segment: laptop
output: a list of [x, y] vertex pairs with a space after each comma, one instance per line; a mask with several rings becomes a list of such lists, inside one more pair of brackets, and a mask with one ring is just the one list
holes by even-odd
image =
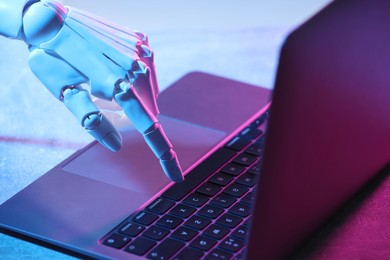
[[113, 154], [94, 142], [64, 161], [0, 206], [0, 226], [2, 232], [28, 239], [83, 258], [114, 259], [229, 259], [233, 258], [264, 259], [275, 259], [288, 257], [320, 226], [367, 182], [385, 168], [390, 160], [390, 121], [385, 119], [390, 113], [387, 65], [390, 61], [387, 49], [390, 42], [388, 11], [390, 7], [389, 1], [346, 0], [334, 2], [291, 34], [282, 49], [274, 92], [254, 86], [200, 72], [191, 73], [178, 80], [159, 96], [160, 119], [178, 154], [185, 172], [185, 182], [176, 185], [167, 180], [140, 135], [131, 129], [124, 133], [124, 147], [119, 153]]

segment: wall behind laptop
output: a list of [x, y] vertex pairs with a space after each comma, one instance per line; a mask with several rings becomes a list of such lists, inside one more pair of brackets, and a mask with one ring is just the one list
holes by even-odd
[[331, 0], [297, 0], [293, 1], [289, 0], [245, 0], [241, 1], [229, 0], [220, 0], [202, 1], [190, 0], [186, 1], [174, 0], [168, 0], [162, 1], [158, 0], [140, 1], [119, 0], [105, 1], [79, 0], [62, 0], [61, 2], [65, 4], [78, 7], [95, 13], [108, 18], [121, 24], [145, 30], [200, 29], [204, 28], [225, 29], [240, 29], [244, 27], [252, 28], [262, 26], [290, 26], [300, 23], [317, 10], [326, 4]]
[[[150, 43], [156, 54], [156, 62], [160, 85], [162, 89], [187, 72], [194, 70], [201, 70], [258, 85], [272, 87], [278, 55], [279, 46], [287, 32], [304, 21], [329, 2], [331, 0], [245, 0], [241, 1], [231, 0], [214, 0], [208, 1], [190, 0], [186, 1], [176, 0], [170, 0], [162, 1], [158, 0], [140, 1], [117, 0], [107, 1], [77, 0], [61, 0], [64, 4], [87, 10], [132, 29], [136, 29], [147, 33], [150, 37]], [[237, 50], [245, 55], [237, 56]], [[254, 54], [251, 56], [245, 56], [249, 52]], [[248, 73], [248, 66], [253, 70]]]

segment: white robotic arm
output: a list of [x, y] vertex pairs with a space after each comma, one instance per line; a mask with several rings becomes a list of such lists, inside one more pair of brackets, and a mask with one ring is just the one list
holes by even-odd
[[119, 132], [104, 116], [92, 101], [89, 92], [80, 86], [88, 83], [91, 87], [91, 94], [99, 98], [107, 100], [114, 100], [119, 104], [138, 131], [144, 136], [145, 140], [160, 162], [162, 167], [168, 178], [176, 182], [184, 181], [179, 162], [172, 146], [157, 119], [158, 109], [156, 102], [158, 90], [153, 58], [153, 53], [150, 49], [146, 35], [139, 32], [133, 32], [83, 11], [63, 6], [53, 1], [25, 0], [0, 0], [0, 35], [10, 38], [22, 40], [27, 44], [30, 51], [29, 64], [32, 71], [51, 92], [57, 98], [72, 112], [84, 128], [97, 140], [102, 144], [113, 151], [119, 150], [121, 146], [121, 137]]

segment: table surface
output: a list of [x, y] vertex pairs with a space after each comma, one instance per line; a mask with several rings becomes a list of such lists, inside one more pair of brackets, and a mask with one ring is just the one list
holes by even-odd
[[[0, 185], [0, 204], [15, 194], [74, 152], [92, 141], [91, 137], [81, 129], [78, 123], [62, 104], [53, 97], [30, 72], [27, 63], [28, 51], [23, 43], [0, 38], [0, 112]], [[289, 17], [290, 21], [286, 21], [277, 17], [265, 18], [254, 24], [251, 17], [241, 20], [236, 16], [236, 23], [231, 23], [228, 15], [220, 15], [227, 23], [218, 22], [212, 26], [208, 26], [206, 21], [198, 22], [178, 23], [173, 18], [157, 25], [149, 20], [145, 27], [150, 39], [150, 43], [156, 55], [156, 64], [159, 83], [162, 90], [189, 71], [203, 71], [264, 87], [272, 88], [278, 59], [279, 49], [285, 37], [295, 26], [327, 1], [312, 1], [317, 3], [295, 17]], [[343, 219], [325, 235], [322, 235], [310, 250], [312, 257], [321, 259], [338, 258], [347, 258], [358, 253], [363, 257], [375, 256], [385, 258], [390, 255], [390, 241], [390, 231], [383, 228], [383, 223], [388, 223], [386, 219], [390, 214], [390, 196], [386, 191], [390, 189], [390, 181], [386, 179], [373, 192], [359, 202], [359, 207], [350, 209]], [[0, 233], [0, 258], [9, 259], [73, 259], [71, 257]], [[103, 11], [102, 6], [93, 6], [86, 1], [80, 3], [80, 7], [90, 10], [122, 23], [126, 21]], [[377, 239], [367, 239], [366, 234], [378, 234]], [[74, 0], [64, 1], [77, 6]], [[289, 2], [275, 1], [275, 5]], [[305, 2], [308, 6], [308, 1], [301, 1], [301, 7]], [[156, 17], [159, 11], [152, 11]], [[235, 6], [231, 3], [230, 7], [234, 10]], [[256, 2], [258, 7], [263, 1]], [[244, 15], [237, 9], [238, 14]]]

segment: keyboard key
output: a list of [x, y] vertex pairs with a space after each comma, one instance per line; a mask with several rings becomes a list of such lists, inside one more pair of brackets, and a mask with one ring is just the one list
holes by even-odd
[[160, 214], [164, 213], [170, 209], [175, 203], [173, 201], [159, 197], [154, 201], [148, 205], [145, 209], [145, 210], [156, 213], [156, 214]]
[[143, 237], [140, 237], [138, 238], [129, 244], [130, 245], [125, 248], [125, 251], [135, 254], [140, 256], [145, 254], [148, 251], [155, 245], [158, 244], [154, 241]]
[[237, 260], [244, 260], [246, 259], [246, 255], [245, 250], [243, 250], [237, 254], [234, 259]]
[[241, 136], [235, 136], [231, 141], [226, 144], [226, 147], [236, 151], [240, 151], [246, 147], [246, 146], [250, 144], [250, 140], [247, 139]]
[[192, 229], [184, 227], [179, 227], [173, 234], [172, 232], [172, 237], [176, 238], [180, 240], [186, 241], [190, 241], [192, 238], [198, 234], [198, 232]]
[[195, 207], [199, 207], [203, 205], [207, 202], [209, 198], [207, 196], [197, 193], [190, 193], [183, 201], [183, 203], [185, 203]]
[[246, 217], [249, 216], [252, 212], [252, 207], [250, 205], [242, 203], [237, 203], [228, 211], [231, 213], [242, 217]]
[[131, 237], [135, 237], [136, 236], [145, 229], [145, 227], [141, 225], [135, 223], [127, 222], [120, 226], [118, 232], [119, 230], [119, 232]]
[[203, 256], [203, 252], [197, 250], [192, 248], [186, 247], [177, 255], [172, 259], [175, 260], [197, 260], [202, 258]]
[[136, 222], [143, 225], [149, 225], [155, 221], [158, 217], [158, 216], [154, 214], [149, 212], [142, 211], [138, 213], [133, 217], [132, 216], [132, 221]]
[[230, 231], [230, 229], [225, 227], [213, 224], [214, 225], [211, 225], [205, 230], [203, 234], [205, 235], [219, 240], [226, 236]]
[[198, 212], [198, 214], [204, 216], [208, 218], [214, 219], [218, 217], [224, 210], [222, 208], [211, 205], [205, 205], [205, 206], [201, 208]]
[[204, 236], [200, 236], [196, 238], [190, 243], [190, 246], [201, 250], [203, 251], [207, 251], [213, 247], [217, 242], [218, 241]]
[[103, 241], [103, 244], [114, 248], [121, 248], [131, 240], [129, 237], [117, 233], [113, 233]]
[[200, 230], [204, 229], [207, 225], [211, 223], [211, 220], [200, 216], [195, 215], [190, 218], [190, 219], [186, 221], [184, 225], [188, 227], [193, 228], [199, 230]]
[[166, 191], [162, 195], [163, 197], [171, 199], [177, 201], [181, 199], [185, 196], [192, 190], [207, 178], [214, 172], [224, 165], [224, 164], [235, 156], [236, 152], [225, 148], [221, 148], [209, 157], [185, 176], [185, 181], [181, 183], [174, 184]]
[[186, 218], [193, 214], [196, 210], [196, 209], [190, 206], [188, 206], [183, 204], [179, 204], [175, 206], [169, 213], [180, 217], [182, 218]]
[[269, 110], [268, 110], [264, 113], [249, 126], [252, 128], [257, 128], [263, 124], [264, 124], [269, 115]]
[[216, 224], [222, 225], [227, 227], [232, 228], [236, 227], [243, 219], [240, 217], [227, 213], [226, 213], [220, 217], [216, 222]]
[[248, 171], [248, 173], [253, 173], [251, 174], [259, 175], [260, 173], [261, 167], [260, 163], [257, 163], [255, 164], [251, 167], [250, 168]]
[[244, 129], [241, 134], [241, 135], [250, 140], [253, 140], [257, 138], [264, 133], [260, 130], [256, 128], [252, 128], [248, 127], [249, 128]]
[[218, 196], [213, 199], [210, 203], [214, 205], [219, 206], [223, 208], [226, 208], [232, 205], [236, 200], [236, 198], [228, 195], [226, 194], [219, 194]]
[[256, 199], [256, 195], [254, 191], [252, 191], [250, 192], [244, 196], [241, 200], [241, 202], [248, 203], [246, 204], [254, 205], [254, 203]]
[[257, 160], [258, 160], [258, 157], [249, 154], [243, 153], [239, 155], [232, 161], [234, 162], [245, 166], [249, 166]]
[[256, 140], [255, 143], [259, 143], [261, 147], [265, 147], [265, 137], [263, 134], [263, 136]]
[[222, 249], [229, 250], [227, 251], [237, 252], [244, 246], [244, 242], [241, 240], [233, 237], [229, 237], [227, 238], [218, 246]]
[[225, 260], [232, 259], [233, 255], [232, 253], [221, 250], [217, 248], [215, 249], [213, 249], [206, 257], [206, 259], [211, 260]]
[[244, 225], [240, 225], [242, 226], [237, 227], [232, 234], [232, 236], [236, 237], [240, 239], [245, 240], [247, 237], [249, 233], [248, 232], [248, 227]]
[[168, 233], [169, 235], [169, 230], [158, 226], [152, 226], [148, 228], [142, 235], [146, 237], [150, 238], [154, 240], [160, 240], [166, 236]]
[[246, 173], [242, 175], [236, 180], [236, 183], [244, 185], [249, 187], [253, 187], [256, 183], [257, 185], [257, 176], [253, 174], [249, 173]]
[[170, 258], [182, 248], [185, 244], [184, 242], [169, 238], [168, 238], [163, 241], [163, 242], [153, 249], [151, 251], [147, 256], [148, 258], [153, 259], [168, 259]]
[[220, 172], [212, 176], [209, 180], [209, 182], [222, 186], [225, 186], [233, 180], [234, 178], [230, 175]]
[[246, 153], [257, 156], [258, 157], [262, 156], [263, 154], [263, 150], [264, 146], [259, 143], [257, 143], [255, 142], [246, 149], [245, 152]]
[[244, 186], [236, 183], [233, 183], [228, 186], [228, 188], [227, 186], [223, 192], [226, 194], [231, 195], [236, 197], [240, 197], [248, 191], [250, 189], [246, 186]]
[[243, 225], [248, 226], [252, 225], [251, 224], [252, 219], [252, 215], [250, 218], [246, 219], [243, 223]]
[[167, 228], [169, 229], [173, 229], [177, 227], [177, 226], [183, 222], [184, 221], [180, 218], [173, 216], [169, 215], [165, 215], [157, 221], [156, 224]]
[[221, 170], [222, 172], [227, 173], [234, 176], [238, 176], [241, 173], [246, 169], [244, 166], [234, 163], [229, 163]]
[[196, 190], [197, 193], [201, 193], [202, 194], [210, 197], [213, 196], [219, 192], [222, 188], [221, 186], [211, 183], [207, 182], [203, 184]]

